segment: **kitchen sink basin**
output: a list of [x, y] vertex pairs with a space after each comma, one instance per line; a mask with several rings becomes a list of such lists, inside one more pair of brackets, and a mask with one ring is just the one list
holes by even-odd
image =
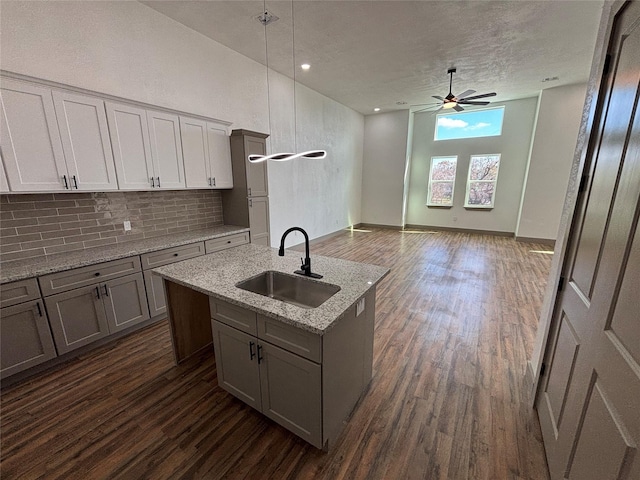
[[290, 275], [275, 271], [265, 271], [258, 275], [242, 281], [236, 284], [238, 288], [272, 298], [304, 308], [315, 308], [319, 306], [339, 291], [341, 287], [331, 284], [318, 282], [310, 280], [302, 276]]

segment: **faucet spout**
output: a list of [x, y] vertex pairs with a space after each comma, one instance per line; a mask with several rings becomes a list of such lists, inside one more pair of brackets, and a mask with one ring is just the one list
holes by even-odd
[[322, 278], [322, 275], [317, 274], [311, 272], [310, 247], [309, 242], [309, 238], [307, 232], [303, 229], [299, 227], [291, 227], [284, 232], [282, 236], [278, 252], [278, 256], [284, 256], [285, 244], [285, 240], [288, 234], [294, 231], [298, 231], [302, 233], [305, 239], [305, 258], [302, 262], [300, 270], [293, 271], [294, 273], [303, 275], [314, 278]]

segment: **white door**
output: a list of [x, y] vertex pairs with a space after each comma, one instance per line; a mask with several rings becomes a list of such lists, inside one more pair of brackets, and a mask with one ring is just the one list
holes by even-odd
[[616, 19], [611, 40], [611, 72], [603, 80], [606, 90], [600, 97], [600, 118], [595, 119], [585, 170], [591, 180], [579, 199], [564, 267], [566, 286], [557, 300], [552, 332], [545, 356], [548, 367], [542, 378], [536, 405], [540, 420], [548, 463], [552, 479], [598, 480], [603, 479], [639, 479], [640, 475], [640, 325], [638, 314], [638, 297], [640, 290], [640, 132], [640, 2], [631, 2]]
[[132, 106], [106, 102], [106, 109], [112, 147], [119, 186], [120, 190], [142, 190], [151, 188], [151, 179], [154, 175], [146, 110]]
[[214, 188], [233, 188], [232, 161], [231, 163], [230, 141], [226, 129], [215, 123], [207, 122], [207, 131], [209, 154], [211, 169], [211, 183]]
[[103, 100], [98, 98], [58, 91], [53, 91], [54, 102], [63, 148], [71, 185], [74, 190], [101, 191], [118, 189], [117, 180], [110, 142], [106, 115]]
[[50, 88], [2, 78], [0, 96], [2, 111], [0, 117], [1, 126], [0, 139], [3, 158], [9, 183], [13, 192], [63, 190], [70, 185]]
[[208, 188], [212, 187], [209, 156], [207, 138], [207, 123], [202, 120], [180, 116], [180, 126], [184, 164], [186, 184], [187, 188]]
[[180, 134], [179, 119], [177, 115], [153, 111], [147, 111], [147, 116], [151, 142], [151, 148], [155, 174], [155, 188], [172, 189], [181, 189], [185, 188], [184, 167]]

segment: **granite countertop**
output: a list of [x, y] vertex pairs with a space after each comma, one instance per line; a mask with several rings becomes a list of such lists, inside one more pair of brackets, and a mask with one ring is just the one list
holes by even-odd
[[4, 263], [0, 267], [0, 284], [67, 270], [160, 250], [167, 248], [189, 244], [238, 233], [247, 232], [249, 228], [230, 225], [223, 225], [205, 229], [181, 232], [174, 234], [160, 236], [88, 249]]
[[306, 309], [264, 296], [237, 288], [234, 284], [268, 270], [273, 270], [289, 274], [300, 268], [300, 251], [285, 251], [285, 257], [278, 256], [277, 249], [253, 244], [248, 244], [227, 250], [157, 268], [152, 271], [166, 279], [214, 297], [309, 331], [322, 335], [332, 327], [338, 319], [342, 318], [348, 309], [386, 276], [389, 272], [388, 268], [311, 254], [312, 272], [324, 275], [321, 280], [306, 279], [310, 281], [324, 282], [340, 286], [342, 289], [317, 308]]

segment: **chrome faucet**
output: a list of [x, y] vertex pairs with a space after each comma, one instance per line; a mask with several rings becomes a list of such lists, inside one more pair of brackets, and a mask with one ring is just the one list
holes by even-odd
[[306, 257], [304, 260], [301, 258], [302, 265], [300, 270], [293, 271], [294, 273], [318, 279], [324, 276], [311, 272], [311, 263], [310, 256], [309, 239], [308, 235], [305, 230], [299, 227], [292, 227], [285, 231], [282, 236], [280, 245], [278, 253], [279, 256], [284, 256], [284, 252], [285, 248], [284, 245], [285, 239], [289, 233], [293, 231], [297, 231], [301, 232], [304, 236], [305, 240], [305, 253]]

